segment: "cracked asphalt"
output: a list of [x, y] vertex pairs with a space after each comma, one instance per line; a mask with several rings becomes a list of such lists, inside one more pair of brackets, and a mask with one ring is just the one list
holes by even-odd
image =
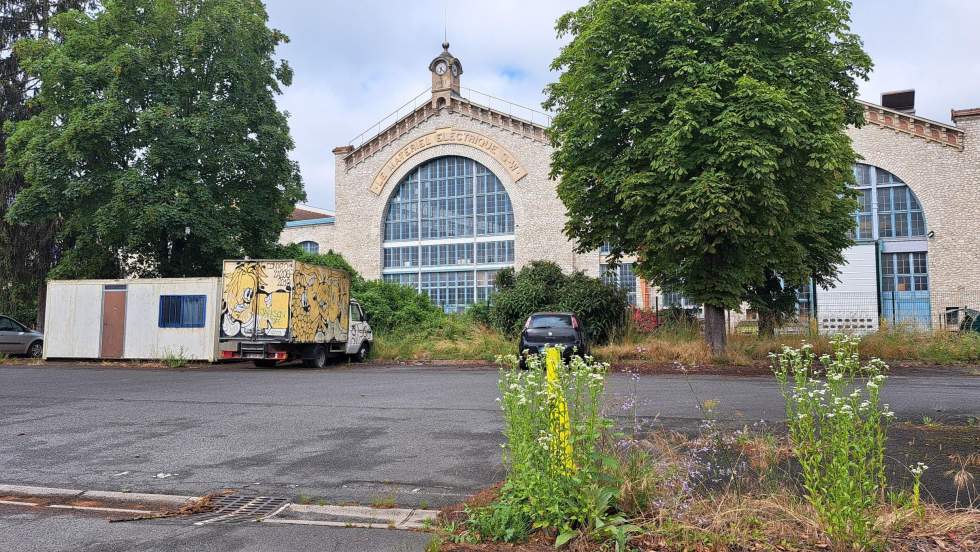
[[[502, 478], [501, 427], [495, 369], [461, 367], [342, 365], [320, 370], [299, 368], [257, 369], [240, 365], [199, 368], [177, 371], [92, 365], [6, 366], [0, 366], [0, 483], [154, 493], [199, 494], [226, 488], [311, 502], [368, 504], [393, 498], [399, 506], [435, 507], [452, 503]], [[718, 400], [715, 416], [728, 425], [779, 420], [784, 403], [772, 378], [680, 375], [642, 376], [636, 381], [617, 373], [609, 378], [608, 412], [625, 414], [620, 407], [626, 396], [636, 393], [638, 415], [676, 429], [695, 428], [702, 417], [697, 401]], [[901, 419], [961, 419], [978, 414], [980, 378], [961, 374], [893, 376], [884, 396]], [[0, 515], [0, 538], [8, 537], [24, 527]], [[73, 522], [47, 516], [42, 521], [62, 526]]]

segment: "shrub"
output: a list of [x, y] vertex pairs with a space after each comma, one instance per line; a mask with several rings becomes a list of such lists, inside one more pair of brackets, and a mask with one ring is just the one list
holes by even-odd
[[507, 334], [518, 334], [529, 314], [541, 311], [569, 311], [574, 313], [582, 320], [591, 340], [600, 343], [607, 341], [611, 333], [625, 322], [628, 304], [624, 292], [615, 286], [586, 276], [581, 271], [566, 276], [554, 262], [534, 261], [515, 274], [512, 270], [499, 271], [496, 281], [498, 289], [486, 314], [487, 321], [495, 328]]
[[394, 283], [375, 280], [363, 281], [354, 287], [353, 294], [371, 317], [370, 322], [373, 329], [379, 332], [427, 332], [446, 323], [447, 316], [440, 307], [432, 303], [428, 296], [417, 292], [414, 288]]
[[[875, 509], [880, 503], [886, 483], [884, 466], [885, 426], [892, 413], [879, 400], [885, 378], [886, 364], [875, 358], [862, 368], [858, 354], [859, 339], [837, 336], [832, 341], [834, 354], [821, 356], [825, 380], [817, 379], [818, 367], [814, 366], [815, 355], [809, 345], [796, 349], [785, 348], [775, 359], [774, 371], [786, 399], [787, 422], [793, 447], [801, 466], [806, 498], [816, 511], [831, 537], [843, 543], [868, 546], [874, 542]], [[868, 378], [865, 386], [857, 385], [856, 378], [862, 374]]]
[[364, 280], [359, 273], [349, 264], [343, 256], [330, 249], [327, 253], [319, 254], [309, 253], [304, 251], [298, 244], [290, 244], [285, 246], [280, 246], [280, 249], [273, 256], [292, 259], [314, 265], [344, 270], [349, 274], [352, 282], [352, 286], [356, 286]]

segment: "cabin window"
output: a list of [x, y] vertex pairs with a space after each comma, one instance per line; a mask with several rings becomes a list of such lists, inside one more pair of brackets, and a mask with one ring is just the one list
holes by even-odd
[[160, 295], [158, 327], [163, 328], [205, 328], [207, 296], [203, 295]]

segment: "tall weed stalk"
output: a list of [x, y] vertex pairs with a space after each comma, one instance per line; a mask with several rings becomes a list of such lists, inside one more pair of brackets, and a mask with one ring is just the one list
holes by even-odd
[[[528, 522], [533, 529], [547, 528], [559, 531], [559, 541], [600, 529], [613, 534], [624, 526], [626, 520], [609, 518], [617, 498], [619, 483], [609, 480], [611, 471], [602, 467], [616, 460], [604, 454], [599, 447], [604, 433], [612, 423], [601, 414], [602, 397], [608, 365], [576, 356], [566, 365], [558, 357], [555, 369], [546, 369], [544, 357], [531, 355], [527, 362], [527, 370], [516, 370], [516, 359], [511, 359], [501, 371], [499, 382], [507, 443], [503, 446], [507, 475], [498, 503], [470, 517], [475, 529], [486, 527], [484, 533], [498, 533], [504, 536], [526, 534], [521, 531], [503, 531], [491, 525], [501, 520], [500, 509], [508, 511], [507, 519], [518, 525]], [[514, 509], [521, 510], [521, 515], [514, 515]], [[495, 536], [483, 534], [484, 538]]]
[[[781, 354], [773, 355], [775, 375], [785, 396], [789, 431], [795, 453], [801, 465], [805, 497], [817, 512], [829, 535], [838, 542], [861, 546], [872, 546], [877, 539], [874, 532], [875, 508], [882, 503], [886, 483], [884, 457], [887, 421], [894, 415], [879, 399], [888, 366], [875, 358], [862, 367], [858, 355], [859, 339], [837, 335], [832, 341], [834, 355], [822, 355], [818, 366], [811, 346], [805, 344], [801, 349], [784, 348]], [[863, 385], [858, 377], [868, 378]]]

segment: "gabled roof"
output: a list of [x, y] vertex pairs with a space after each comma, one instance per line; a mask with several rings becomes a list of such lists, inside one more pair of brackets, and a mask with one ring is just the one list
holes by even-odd
[[866, 122], [880, 127], [888, 128], [917, 138], [963, 150], [964, 131], [954, 126], [934, 121], [921, 117], [889, 109], [880, 105], [858, 100], [864, 106]]
[[464, 97], [453, 96], [447, 106], [439, 109], [433, 107], [432, 102], [426, 102], [381, 131], [356, 146], [344, 146], [333, 149], [334, 154], [344, 155], [345, 168], [349, 170], [431, 118], [437, 116], [441, 109], [447, 110], [513, 133], [543, 144], [549, 144], [545, 126], [490, 107], [483, 106]]
[[287, 227], [304, 226], [318, 224], [332, 224], [334, 221], [334, 212], [302, 204], [297, 204], [288, 218], [286, 225]]

